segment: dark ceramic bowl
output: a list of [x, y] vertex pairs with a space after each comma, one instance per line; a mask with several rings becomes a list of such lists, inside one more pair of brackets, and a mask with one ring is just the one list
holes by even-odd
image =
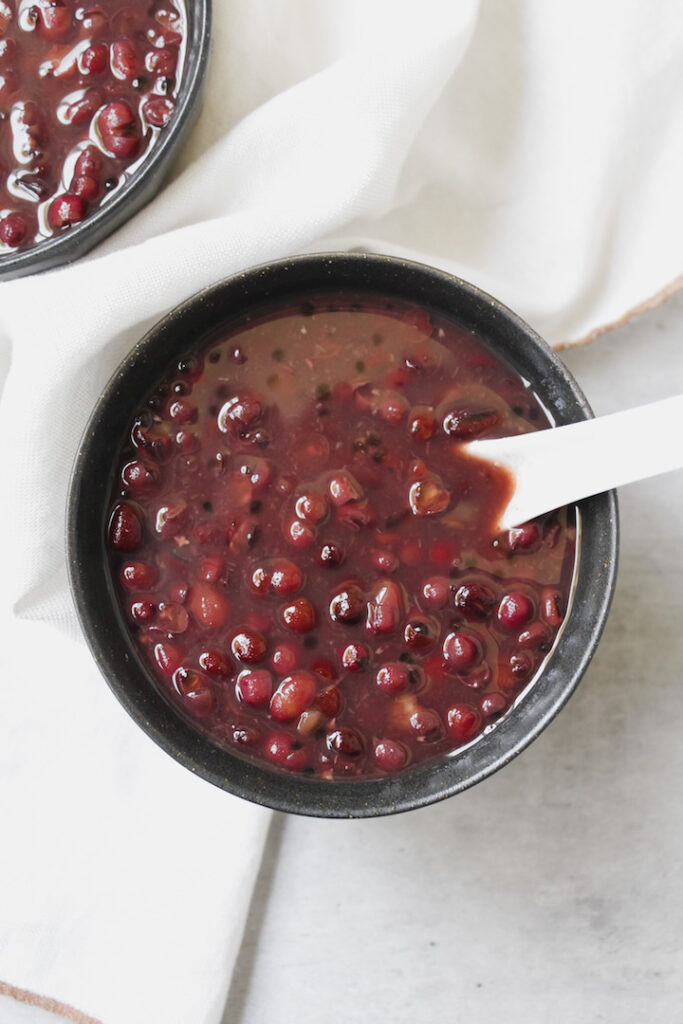
[[172, 121], [152, 148], [140, 167], [110, 200], [68, 231], [41, 242], [28, 250], [0, 256], [0, 281], [40, 272], [70, 263], [81, 257], [127, 221], [156, 195], [170, 169], [173, 159], [195, 123], [200, 113], [211, 40], [212, 0], [186, 0], [187, 20], [187, 38], [184, 67]]
[[545, 343], [516, 315], [476, 287], [433, 268], [382, 256], [339, 254], [300, 257], [252, 269], [195, 295], [170, 313], [139, 342], [114, 375], [95, 408], [75, 462], [68, 509], [68, 555], [72, 589], [86, 638], [105, 678], [131, 716], [154, 741], [193, 772], [231, 793], [283, 811], [329, 817], [377, 816], [419, 807], [462, 791], [508, 763], [541, 732], [572, 694], [592, 658], [608, 612], [617, 570], [617, 506], [614, 491], [578, 504], [578, 563], [572, 607], [548, 662], [525, 696], [493, 728], [462, 752], [385, 779], [325, 781], [291, 775], [242, 758], [216, 745], [175, 711], [156, 687], [132, 643], [117, 606], [105, 550], [106, 519], [116, 455], [134, 413], [170, 365], [192, 347], [202, 348], [208, 335], [224, 321], [259, 306], [317, 291], [352, 290], [399, 297], [452, 316], [480, 334], [529, 381], [559, 426], [593, 416], [572, 375]]

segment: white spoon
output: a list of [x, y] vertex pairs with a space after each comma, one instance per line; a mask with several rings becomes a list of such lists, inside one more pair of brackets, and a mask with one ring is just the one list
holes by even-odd
[[475, 440], [462, 445], [468, 454], [500, 466], [510, 472], [516, 485], [513, 495], [500, 517], [500, 530], [509, 529], [554, 509], [615, 487], [663, 473], [683, 466], [683, 394], [640, 407], [566, 426], [497, 439]]

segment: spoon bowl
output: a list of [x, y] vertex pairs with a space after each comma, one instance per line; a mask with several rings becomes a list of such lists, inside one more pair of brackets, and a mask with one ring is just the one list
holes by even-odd
[[514, 479], [514, 492], [499, 520], [499, 531], [515, 527], [549, 511], [625, 484], [648, 478], [683, 466], [683, 446], [680, 441], [680, 425], [683, 419], [683, 396], [679, 395], [654, 403], [606, 416], [547, 430], [507, 437], [472, 441], [463, 446], [469, 455], [487, 461], [508, 471]]

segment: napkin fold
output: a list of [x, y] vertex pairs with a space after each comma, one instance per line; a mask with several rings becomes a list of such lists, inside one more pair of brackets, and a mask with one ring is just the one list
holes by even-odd
[[[72, 267], [0, 286], [0, 437], [4, 438], [0, 535], [4, 539], [0, 613], [0, 793], [5, 819], [0, 855], [0, 980], [71, 1006], [106, 1024], [218, 1024], [269, 820], [269, 813], [224, 795], [178, 766], [143, 736], [107, 690], [81, 642], [65, 579], [64, 510], [71, 462], [94, 401], [119, 361], [147, 328], [182, 297], [249, 265], [298, 252], [359, 246], [424, 260], [461, 274], [506, 301], [556, 344], [579, 339], [671, 285], [681, 271], [679, 179], [683, 153], [683, 21], [677, 0], [608, 0], [557, 5], [535, 0], [375, 0], [216, 0], [214, 44], [204, 113], [169, 183], [154, 202], [87, 258]], [[0, 991], [0, 1020], [13, 1023], [12, 1004]]]

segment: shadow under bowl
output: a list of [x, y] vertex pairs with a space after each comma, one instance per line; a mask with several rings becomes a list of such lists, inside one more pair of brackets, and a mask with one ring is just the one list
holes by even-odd
[[200, 115], [211, 41], [212, 0], [186, 0], [187, 32], [184, 67], [178, 91], [172, 120], [143, 159], [140, 165], [125, 183], [111, 198], [80, 223], [23, 251], [0, 255], [0, 282], [53, 269], [71, 263], [83, 256], [127, 221], [156, 196], [171, 168], [172, 162]]
[[337, 818], [378, 816], [417, 808], [456, 794], [495, 772], [519, 754], [549, 723], [573, 693], [593, 656], [609, 610], [617, 572], [618, 518], [615, 492], [608, 492], [578, 503], [577, 566], [570, 612], [543, 670], [520, 700], [487, 732], [462, 751], [385, 778], [325, 781], [286, 773], [225, 750], [178, 713], [162, 695], [139, 656], [120, 613], [108, 566], [106, 527], [115, 462], [134, 413], [175, 360], [202, 347], [220, 324], [267, 304], [291, 301], [308, 293], [358, 292], [406, 299], [455, 319], [484, 338], [532, 387], [558, 426], [589, 418], [594, 415], [576, 382], [556, 354], [515, 314], [476, 287], [434, 268], [384, 256], [361, 254], [328, 254], [297, 257], [254, 268], [202, 291], [173, 310], [141, 340], [122, 363], [97, 403], [76, 457], [68, 504], [68, 557], [71, 586], [86, 638], [106, 681], [134, 720], [154, 741], [192, 772], [237, 796], [287, 812]]

